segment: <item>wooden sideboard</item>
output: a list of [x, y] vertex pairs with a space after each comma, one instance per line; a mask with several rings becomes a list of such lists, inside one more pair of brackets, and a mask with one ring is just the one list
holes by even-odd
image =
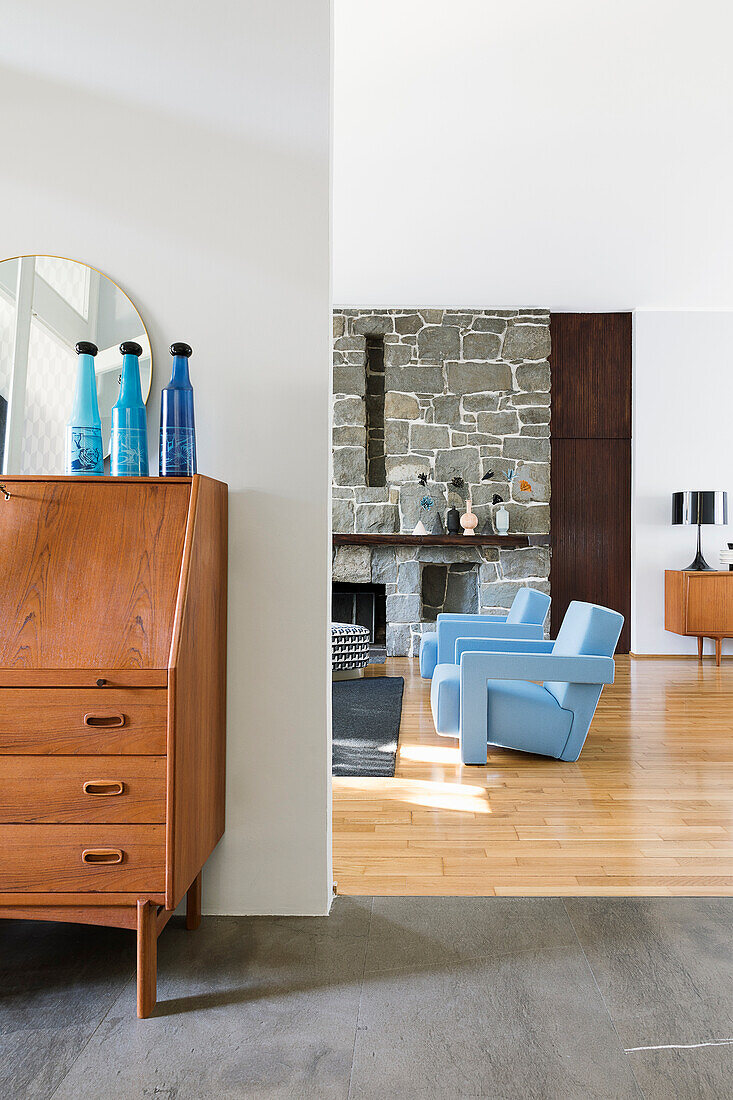
[[680, 571], [666, 570], [665, 575], [665, 627], [668, 631], [687, 636], [697, 636], [698, 656], [702, 660], [704, 638], [711, 638], [715, 644], [716, 665], [720, 665], [722, 639], [733, 637], [733, 571]]
[[68, 921], [137, 929], [137, 1015], [148, 1017], [156, 1001], [157, 937], [179, 903], [187, 897], [187, 928], [199, 926], [202, 868], [224, 830], [226, 639], [227, 486], [198, 474], [192, 478], [0, 478], [0, 917]]

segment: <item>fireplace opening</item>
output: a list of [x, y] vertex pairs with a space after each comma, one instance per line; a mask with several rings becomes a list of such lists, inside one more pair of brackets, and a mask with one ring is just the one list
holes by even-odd
[[367, 336], [365, 365], [366, 377], [366, 482], [368, 487], [384, 487], [386, 483], [385, 444], [385, 360], [384, 339], [379, 336]]
[[468, 563], [436, 564], [423, 564], [421, 580], [422, 602], [422, 621], [435, 621], [439, 613], [457, 613], [474, 614], [478, 612], [478, 570], [475, 564]]
[[332, 618], [334, 622], [349, 623], [367, 627], [370, 631], [370, 644], [384, 646], [386, 643], [386, 597], [384, 584], [370, 583], [332, 582]]

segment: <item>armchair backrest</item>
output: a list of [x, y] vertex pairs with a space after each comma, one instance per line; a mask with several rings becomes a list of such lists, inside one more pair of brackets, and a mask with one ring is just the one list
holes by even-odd
[[[613, 610], [597, 605], [572, 600], [568, 607], [553, 647], [553, 655], [566, 656], [613, 656], [625, 618]], [[574, 716], [567, 744], [562, 755], [564, 759], [573, 760], [577, 759], [586, 737], [599, 700], [603, 685], [547, 682], [543, 685], [557, 700], [562, 708], [572, 711]]]
[[542, 625], [545, 620], [550, 603], [550, 598], [547, 594], [531, 588], [526, 587], [520, 589], [516, 594], [506, 620], [508, 624], [531, 624]]
[[438, 663], [453, 663], [455, 659], [455, 641], [461, 637], [507, 637], [527, 638], [542, 637], [542, 627], [551, 599], [544, 593], [528, 588], [521, 588], [515, 596], [508, 616], [439, 614], [437, 620]]

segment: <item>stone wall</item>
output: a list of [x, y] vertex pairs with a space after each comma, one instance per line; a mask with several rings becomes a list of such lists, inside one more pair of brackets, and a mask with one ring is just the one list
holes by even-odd
[[436, 629], [432, 609], [423, 606], [423, 569], [433, 563], [447, 564], [469, 563], [476, 572], [479, 613], [502, 613], [508, 610], [518, 589], [527, 585], [549, 592], [549, 554], [546, 546], [511, 549], [462, 545], [458, 547], [436, 546], [380, 547], [344, 546], [334, 550], [333, 581], [384, 584], [386, 596], [386, 645], [389, 656], [418, 655], [421, 634]]
[[[549, 314], [544, 310], [345, 309], [334, 311], [334, 451], [333, 530], [339, 532], [410, 532], [421, 517], [430, 530], [435, 510], [425, 517], [419, 501], [429, 495], [444, 519], [448, 507], [461, 505], [470, 493], [480, 530], [492, 530], [494, 493], [502, 497], [510, 513], [510, 532], [545, 534], [549, 531], [550, 467], [549, 420], [550, 409]], [[434, 629], [435, 572], [422, 576], [423, 564], [471, 563], [475, 568], [479, 611], [505, 610], [522, 582], [548, 588], [549, 558], [544, 546], [515, 551], [474, 547], [367, 548], [343, 547], [334, 556], [334, 580], [384, 582], [387, 587], [387, 641], [390, 654], [415, 652], [422, 629]], [[467, 487], [458, 495], [449, 483], [455, 475], [463, 478]], [[466, 591], [474, 591], [472, 577], [460, 581]], [[431, 593], [423, 606], [423, 578]], [[420, 474], [428, 476], [427, 488], [417, 482]]]

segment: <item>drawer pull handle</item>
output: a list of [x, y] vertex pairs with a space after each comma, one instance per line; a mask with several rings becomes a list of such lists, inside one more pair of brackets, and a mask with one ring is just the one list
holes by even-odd
[[121, 849], [105, 848], [98, 849], [87, 849], [82, 852], [81, 858], [83, 863], [90, 865], [103, 865], [120, 864], [123, 860], [123, 853]]
[[96, 728], [121, 727], [125, 725], [125, 715], [120, 713], [103, 714], [88, 713], [84, 715], [83, 721], [85, 726]]
[[83, 783], [83, 792], [90, 795], [107, 796], [122, 795], [124, 791], [124, 784], [122, 781], [104, 780], [90, 780]]

